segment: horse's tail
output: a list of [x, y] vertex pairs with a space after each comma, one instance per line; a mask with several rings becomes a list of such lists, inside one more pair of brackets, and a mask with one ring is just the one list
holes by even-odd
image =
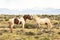
[[52, 23], [50, 21], [50, 26], [52, 29]]

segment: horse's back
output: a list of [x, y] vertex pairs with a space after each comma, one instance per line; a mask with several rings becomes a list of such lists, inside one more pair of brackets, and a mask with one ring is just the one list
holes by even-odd
[[50, 19], [48, 18], [38, 18], [40, 19], [36, 21], [41, 24], [42, 24], [50, 22]]
[[8, 22], [13, 22], [14, 20], [14, 18], [12, 18], [8, 20], [10, 21]]

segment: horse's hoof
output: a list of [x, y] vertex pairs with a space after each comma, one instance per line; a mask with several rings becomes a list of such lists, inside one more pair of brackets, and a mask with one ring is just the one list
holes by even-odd
[[60, 34], [60, 32], [57, 33]]
[[11, 33], [13, 33], [12, 31]]
[[44, 33], [40, 32], [38, 33], [36, 34], [39, 35], [43, 34]]
[[19, 30], [22, 31], [24, 30]]
[[13, 31], [10, 32], [13, 33]]
[[22, 32], [24, 32], [24, 30], [19, 30]]

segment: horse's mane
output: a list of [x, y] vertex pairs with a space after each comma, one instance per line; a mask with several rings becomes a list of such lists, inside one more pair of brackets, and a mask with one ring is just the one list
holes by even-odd
[[41, 18], [36, 15], [33, 15], [34, 18]]

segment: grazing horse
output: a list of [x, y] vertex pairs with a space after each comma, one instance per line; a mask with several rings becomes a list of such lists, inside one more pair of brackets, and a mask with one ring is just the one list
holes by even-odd
[[9, 19], [9, 23], [8, 21], [11, 32], [13, 32], [13, 28], [14, 24], [18, 24], [16, 25], [21, 24], [22, 24], [22, 28], [24, 31], [24, 26], [27, 19], [31, 20], [33, 18], [29, 15], [24, 15], [23, 17], [19, 18], [16, 17]]
[[[49, 31], [52, 27], [52, 25], [49, 18], [41, 18], [36, 15], [32, 16], [33, 18], [36, 22], [39, 28], [41, 25], [42, 24], [47, 24], [48, 25], [48, 29]], [[38, 29], [37, 28], [37, 30], [38, 30]]]

